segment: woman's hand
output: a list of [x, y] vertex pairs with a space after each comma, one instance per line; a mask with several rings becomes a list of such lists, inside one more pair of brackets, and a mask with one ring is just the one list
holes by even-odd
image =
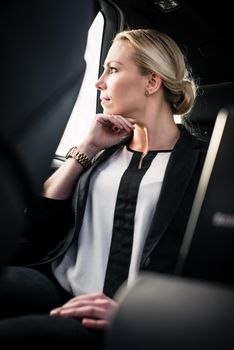
[[[77, 146], [80, 152], [84, 153], [90, 160], [101, 151], [119, 142], [123, 138], [127, 136], [134, 128], [134, 120], [129, 118], [125, 118], [119, 115], [115, 115], [97, 114], [89, 133], [82, 143]], [[43, 195], [46, 197], [54, 199], [63, 200], [69, 198], [71, 195], [78, 178], [84, 169], [75, 159], [70, 158], [60, 167], [45, 181]]]
[[73, 298], [66, 303], [62, 306], [51, 311], [50, 314], [52, 316], [57, 316], [69, 318], [77, 318], [81, 319], [82, 324], [86, 327], [94, 329], [102, 329], [106, 328], [109, 324], [112, 316], [117, 306], [117, 303], [102, 293], [94, 293], [92, 294], [86, 294], [79, 296]]
[[122, 139], [128, 135], [134, 128], [135, 120], [131, 118], [126, 118], [120, 115], [97, 114], [95, 119], [87, 136], [82, 143], [82, 148], [86, 151], [83, 153], [94, 156], [100, 151], [105, 149], [117, 143]]

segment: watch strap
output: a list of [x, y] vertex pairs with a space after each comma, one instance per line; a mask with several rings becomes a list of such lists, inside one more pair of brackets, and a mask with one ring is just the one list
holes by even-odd
[[74, 158], [79, 164], [81, 164], [84, 169], [88, 167], [91, 163], [91, 161], [88, 157], [87, 155], [82, 152], [80, 152], [76, 146], [74, 146], [67, 152], [66, 157], [66, 159], [70, 158]]

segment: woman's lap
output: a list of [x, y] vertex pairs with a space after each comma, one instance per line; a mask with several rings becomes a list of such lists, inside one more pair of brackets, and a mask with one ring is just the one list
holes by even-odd
[[82, 326], [81, 321], [69, 318], [54, 317], [47, 315], [29, 315], [25, 316], [0, 320], [0, 344], [16, 344], [33, 346], [41, 344], [48, 345], [46, 344], [57, 345], [69, 345], [74, 344], [78, 350], [90, 348], [100, 349], [102, 348], [103, 334], [101, 331], [96, 331], [90, 330]]
[[40, 344], [52, 344], [56, 345], [77, 343], [77, 349], [86, 349], [93, 346], [96, 349], [101, 349], [102, 332], [90, 330], [82, 326], [80, 320], [76, 319], [49, 316], [50, 310], [61, 305], [72, 297], [65, 291], [54, 281], [46, 275], [37, 270], [25, 267], [5, 267], [0, 269], [0, 344], [18, 344], [34, 346]]
[[18, 316], [37, 313], [39, 314], [43, 313], [47, 313], [54, 308], [61, 305], [69, 299], [70, 295], [57, 284], [44, 274], [34, 269], [25, 267], [11, 266], [9, 267], [4, 267], [0, 269], [0, 318]]

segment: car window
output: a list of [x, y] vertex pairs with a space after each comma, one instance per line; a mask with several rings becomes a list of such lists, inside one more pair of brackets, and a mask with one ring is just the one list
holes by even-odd
[[86, 70], [81, 88], [77, 100], [70, 117], [63, 135], [55, 154], [63, 156], [66, 155], [68, 149], [77, 144], [86, 136], [96, 112], [96, 102], [97, 92], [95, 87], [95, 83], [98, 77], [100, 54], [104, 20], [101, 12], [99, 12], [89, 30], [85, 55], [86, 65]]

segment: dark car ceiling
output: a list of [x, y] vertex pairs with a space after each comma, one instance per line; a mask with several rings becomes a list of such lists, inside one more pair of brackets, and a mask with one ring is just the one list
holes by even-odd
[[151, 27], [164, 32], [173, 37], [186, 55], [191, 66], [193, 74], [199, 83], [203, 85], [234, 81], [234, 56], [232, 47], [233, 39], [232, 35], [233, 19], [233, 15], [228, 3], [224, 1], [220, 3], [211, 1], [197, 0], [189, 0], [179, 1], [180, 5], [177, 9], [166, 13], [159, 9], [154, 0], [113, 0], [109, 3], [115, 4], [124, 12], [126, 23], [125, 25], [131, 28]]

